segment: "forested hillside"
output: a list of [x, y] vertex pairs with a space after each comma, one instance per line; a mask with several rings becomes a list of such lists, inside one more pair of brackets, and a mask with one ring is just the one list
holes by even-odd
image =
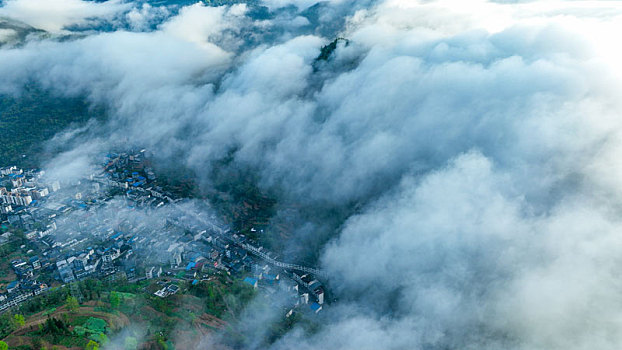
[[37, 160], [40, 156], [43, 149], [43, 141], [52, 137], [59, 131], [73, 123], [84, 123], [91, 117], [100, 117], [104, 114], [101, 110], [91, 110], [83, 100], [78, 98], [62, 98], [53, 96], [41, 89], [30, 87], [19, 97], [0, 95], [0, 166], [12, 164], [29, 167], [37, 165]]

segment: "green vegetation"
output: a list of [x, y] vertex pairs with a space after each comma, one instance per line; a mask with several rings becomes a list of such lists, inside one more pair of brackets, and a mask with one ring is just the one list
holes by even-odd
[[240, 280], [236, 280], [227, 284], [227, 280], [222, 279], [208, 282], [201, 282], [189, 288], [189, 293], [202, 299], [205, 300], [205, 311], [209, 314], [219, 317], [226, 316], [226, 312], [230, 316], [236, 315], [245, 307], [255, 294], [255, 292], [253, 288], [245, 284]]
[[43, 148], [42, 141], [49, 139], [72, 123], [85, 123], [90, 117], [102, 118], [104, 114], [103, 109], [90, 109], [86, 102], [81, 98], [65, 98], [53, 95], [34, 86], [27, 86], [21, 95], [16, 97], [0, 95], [0, 139], [4, 141], [0, 143], [0, 158], [4, 164], [0, 164], [2, 167], [10, 164], [33, 167], [38, 166], [38, 157], [23, 157], [24, 154], [38, 154], [42, 157], [50, 155], [45, 152], [52, 151]]
[[42, 313], [43, 316], [46, 316], [53, 313], [57, 310], [54, 306], [53, 308], [47, 310]]
[[121, 297], [118, 292], [112, 291], [109, 295], [109, 302], [112, 309], [118, 309], [121, 303]]
[[6, 228], [13, 233], [12, 234], [8, 242], [0, 246], [0, 260], [8, 260], [12, 259], [12, 258], [15, 253], [20, 251], [20, 245], [28, 245], [31, 243], [25, 237], [23, 231], [20, 229], [15, 229], [11, 227]]
[[19, 309], [22, 314], [26, 316], [34, 314], [40, 312], [44, 312], [50, 310], [50, 309], [59, 307], [65, 304], [69, 295], [69, 290], [66, 288], [55, 288], [44, 294], [38, 297], [29, 300], [23, 303]]
[[66, 321], [55, 317], [48, 317], [44, 323], [40, 324], [39, 329], [34, 335], [41, 339], [53, 344], [59, 344], [67, 346], [72, 346], [82, 344], [82, 338], [72, 333]]
[[[196, 346], [206, 332], [227, 328], [227, 322], [236, 322], [241, 312], [255, 295], [255, 289], [222, 273], [210, 281], [199, 282], [195, 285], [179, 282], [180, 293], [164, 298], [154, 296], [152, 291], [162, 287], [151, 280], [131, 284], [124, 280], [105, 282], [93, 279], [77, 282], [73, 288], [77, 287], [84, 298], [81, 303], [69, 293], [69, 287], [55, 288], [22, 304], [14, 313], [0, 315], [1, 336], [13, 349], [22, 346], [38, 350], [46, 344], [49, 349], [56, 345], [69, 348], [86, 347], [105, 348], [109, 338], [131, 324], [141, 324], [148, 334], [132, 334], [119, 345], [123, 348], [135, 350], [144, 346], [165, 349], [185, 348], [191, 345]], [[173, 344], [172, 339], [183, 339], [187, 344]], [[139, 343], [138, 338], [145, 339], [145, 343]]]
[[5, 313], [0, 315], [0, 339], [4, 338], [9, 334], [15, 329], [14, 323], [12, 317], [7, 313]]
[[231, 285], [229, 289], [225, 295], [224, 293], [224, 301], [227, 306], [229, 314], [232, 316], [239, 314], [247, 304], [248, 304], [255, 294], [255, 290], [250, 286], [244, 283], [240, 280], [235, 280]]
[[234, 229], [243, 233], [250, 238], [258, 240], [267, 247], [272, 248], [264, 238], [251, 230], [251, 228], [260, 229], [268, 227], [276, 213], [276, 195], [272, 193], [265, 193], [257, 185], [260, 181], [256, 173], [249, 169], [243, 169], [238, 166], [232, 166], [235, 153], [233, 149], [228, 156], [214, 164], [209, 175], [213, 181], [214, 187], [204, 194], [219, 212], [224, 222], [232, 223]]
[[129, 336], [125, 338], [124, 343], [124, 349], [127, 350], [136, 350], [136, 349], [138, 345], [137, 339], [134, 337]]
[[165, 337], [161, 334], [158, 334], [156, 337], [157, 344], [159, 345], [160, 349], [167, 350], [168, 348], [167, 342]]
[[24, 326], [25, 325], [25, 321], [24, 316], [19, 314], [15, 314], [14, 317], [14, 323], [16, 328], [19, 328]]
[[89, 338], [94, 341], [103, 346], [109, 343], [109, 340], [107, 336], [103, 333], [95, 333], [97, 334], [92, 334]]
[[96, 342], [92, 340], [90, 340], [86, 346], [85, 349], [88, 350], [99, 350], [99, 344]]
[[98, 345], [104, 345], [109, 342], [106, 333], [108, 329], [105, 320], [94, 317], [89, 317], [83, 325], [76, 325], [71, 330], [71, 325], [76, 323], [79, 319], [70, 320], [67, 313], [63, 313], [61, 318], [55, 317], [48, 317], [43, 323], [39, 324], [38, 331], [30, 333], [34, 341], [39, 341], [44, 340], [49, 343], [62, 345], [67, 347], [82, 346], [86, 344], [87, 339], [98, 343]]
[[78, 309], [79, 305], [77, 298], [76, 298], [72, 296], [68, 296], [66, 302], [67, 307], [70, 312], [74, 312]]
[[8, 313], [3, 313], [5, 314], [0, 315], [0, 339], [5, 337], [12, 332], [17, 329], [25, 325], [25, 321], [24, 316], [20, 314], [16, 314], [12, 316]]
[[191, 287], [189, 291], [194, 295], [201, 298], [205, 298], [205, 308], [208, 313], [219, 317], [223, 314], [226, 309], [226, 305], [224, 303], [223, 291], [221, 285], [213, 282], [201, 282]]
[[92, 333], [102, 333], [106, 332], [106, 323], [103, 319], [92, 317], [90, 317], [86, 322], [83, 327], [88, 331]]
[[7, 343], [3, 342], [5, 341], [0, 341], [0, 350], [8, 350], [8, 346]]

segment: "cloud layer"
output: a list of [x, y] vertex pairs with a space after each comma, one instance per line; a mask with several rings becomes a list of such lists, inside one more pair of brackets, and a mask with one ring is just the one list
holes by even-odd
[[[80, 96], [109, 109], [109, 121], [91, 125], [86, 137], [63, 138], [77, 147], [60, 157], [80, 159], [114, 145], [129, 143], [153, 148], [161, 160], [192, 168], [201, 184], [209, 188], [214, 163], [230, 156], [230, 166], [256, 173], [259, 187], [277, 195], [281, 205], [295, 203], [310, 213], [338, 211], [338, 223], [324, 224], [322, 217], [303, 216], [290, 241], [290, 253], [305, 254], [306, 247], [325, 244], [317, 254], [340, 301], [325, 311], [326, 325], [314, 336], [296, 329], [275, 344], [274, 348], [343, 349], [618, 349], [622, 343], [619, 276], [616, 271], [622, 252], [618, 209], [622, 203], [620, 190], [621, 72], [615, 34], [620, 32], [622, 10], [615, 2], [521, 2], [515, 3], [443, 1], [336, 1], [322, 4], [270, 1], [265, 8], [251, 4], [211, 7], [200, 4], [172, 7], [127, 3], [89, 3], [77, 1], [55, 7], [55, 17], [27, 12], [29, 0], [11, 0], [0, 9], [0, 14], [52, 32], [63, 31], [70, 39], [28, 39], [18, 47], [0, 49], [0, 92], [18, 94], [23, 84], [33, 81], [59, 95]], [[87, 18], [114, 22], [112, 31], [71, 32], [69, 25], [82, 25]], [[326, 33], [347, 38], [325, 62], [314, 62], [322, 46], [332, 40]], [[74, 17], [75, 5], [94, 9], [88, 16]]]
[[110, 19], [117, 13], [129, 7], [118, 0], [103, 2], [94, 2], [78, 0], [5, 0], [0, 10], [0, 17], [8, 17], [12, 19], [24, 22], [33, 27], [51, 32], [58, 33], [64, 30], [69, 26], [78, 26], [85, 25], [94, 20]]

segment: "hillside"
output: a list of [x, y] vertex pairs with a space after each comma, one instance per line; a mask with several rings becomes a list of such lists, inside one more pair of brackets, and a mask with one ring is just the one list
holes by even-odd
[[23, 166], [37, 166], [37, 160], [42, 159], [44, 146], [42, 141], [46, 141], [68, 126], [73, 123], [78, 124], [83, 123], [92, 117], [100, 118], [104, 115], [102, 110], [91, 110], [83, 100], [78, 98], [63, 98], [52, 95], [35, 87], [30, 87], [19, 97], [0, 95], [0, 151], [0, 167], [12, 164]]

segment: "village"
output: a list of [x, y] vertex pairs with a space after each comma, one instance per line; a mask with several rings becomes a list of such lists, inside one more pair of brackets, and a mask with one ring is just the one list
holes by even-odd
[[248, 286], [273, 298], [285, 318], [297, 312], [312, 314], [320, 312], [327, 301], [322, 271], [314, 268], [279, 261], [279, 257], [238, 232], [233, 232], [226, 223], [220, 223], [214, 214], [192, 208], [181, 198], [161, 186], [155, 173], [145, 162], [145, 150], [136, 152], [110, 153], [102, 157], [99, 171], [69, 183], [59, 179], [49, 180], [43, 170], [26, 170], [11, 166], [0, 169], [0, 225], [2, 229], [0, 247], [16, 241], [16, 234], [23, 240], [6, 263], [4, 276], [15, 277], [0, 282], [0, 313], [13, 309], [28, 300], [55, 288], [69, 286], [75, 297], [81, 299], [80, 290], [74, 287], [76, 282], [89, 278], [107, 281], [123, 280], [132, 283], [153, 279], [159, 287], [150, 293], [162, 299], [185, 291], [179, 286], [192, 285], [215, 278], [223, 274], [241, 279]]

